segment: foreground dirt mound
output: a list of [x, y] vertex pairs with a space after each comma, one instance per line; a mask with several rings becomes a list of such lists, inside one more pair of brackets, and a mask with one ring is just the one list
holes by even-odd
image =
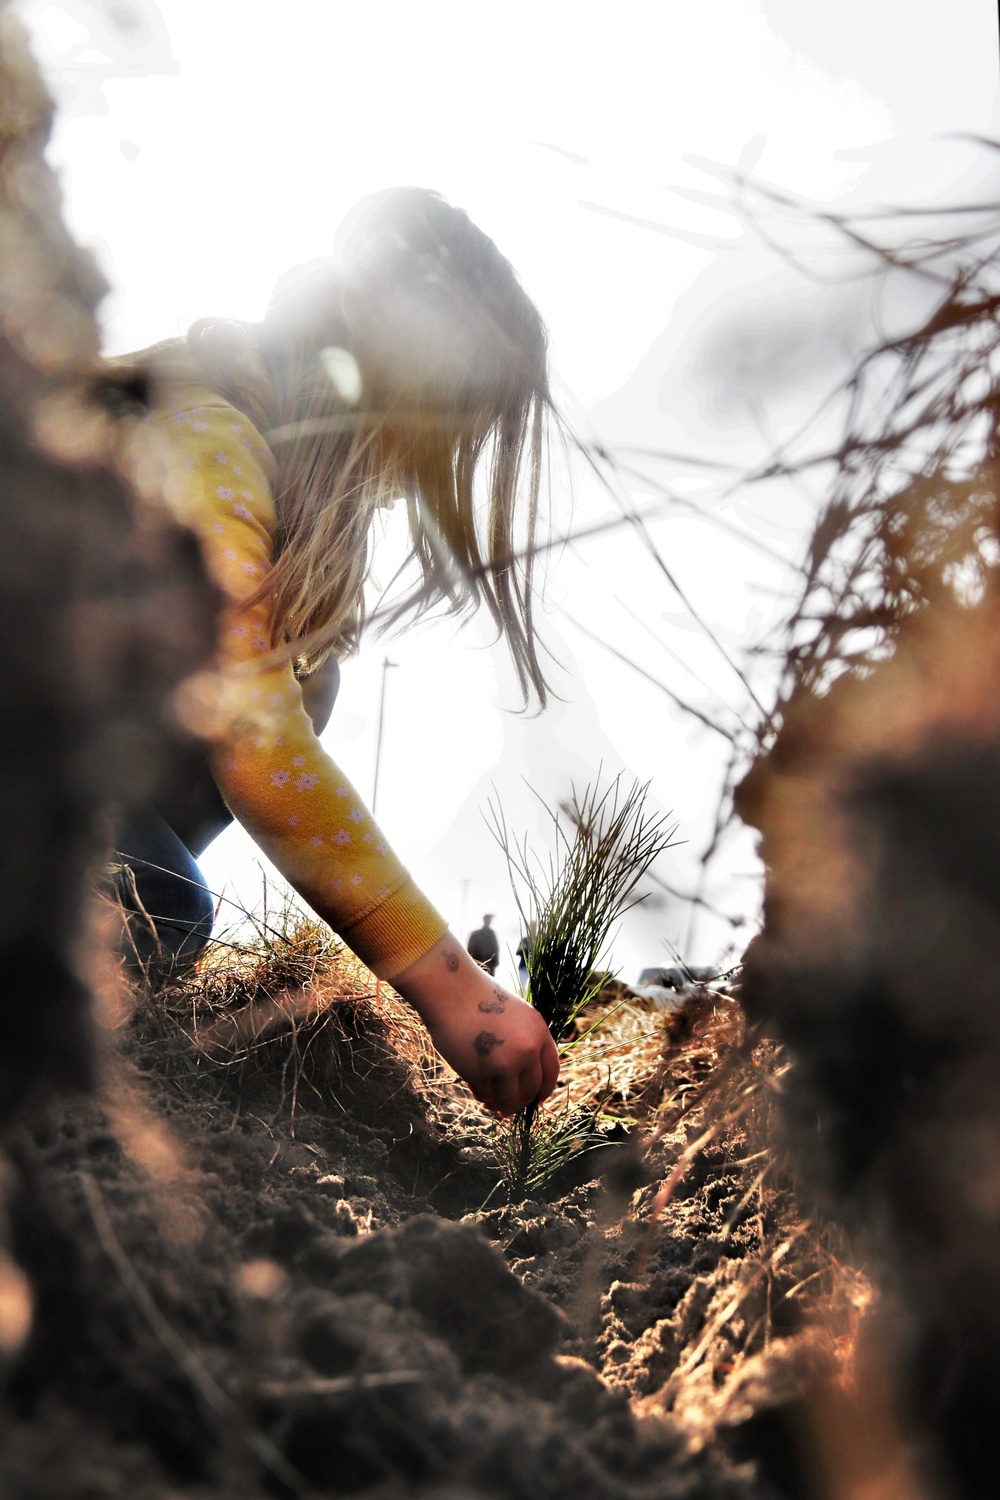
[[[832, 1261], [799, 1217], [790, 1189], [763, 1185], [749, 1113], [669, 1106], [646, 1161], [627, 1140], [584, 1158], [543, 1199], [505, 1204], [489, 1159], [489, 1123], [465, 1134], [440, 1128], [448, 1093], [430, 1095], [356, 996], [339, 1019], [330, 1015], [267, 1043], [239, 1066], [209, 1062], [160, 1023], [133, 1022], [125, 1052], [110, 1064], [104, 1101], [57, 1109], [19, 1128], [7, 1142], [15, 1176], [9, 1203], [14, 1252], [31, 1273], [36, 1299], [33, 1333], [10, 1370], [0, 1426], [0, 1493], [12, 1500], [52, 1500], [333, 1494], [543, 1496], [714, 1496], [761, 1500], [796, 1492], [798, 1463], [788, 1431], [800, 1417], [807, 1372], [823, 1360], [803, 1323], [803, 1280], [832, 1289]], [[663, 1017], [665, 1098], [686, 1097], [729, 1072], [731, 1086], [761, 1102], [770, 1064], [746, 1054], [729, 1066], [705, 1042], [710, 1030], [737, 1039], [733, 1001], [711, 998], [685, 1041]], [[345, 1071], [356, 1079], [351, 1114], [317, 1089]]]
[[148, 800], [176, 761], [184, 738], [169, 709], [170, 696], [185, 677], [208, 660], [214, 636], [214, 601], [193, 539], [153, 504], [138, 509], [122, 478], [112, 416], [131, 395], [97, 373], [98, 334], [92, 313], [107, 288], [89, 256], [73, 243], [61, 221], [58, 183], [44, 156], [52, 110], [23, 36], [4, 0], [0, 0], [0, 531], [0, 690], [5, 708], [0, 723], [0, 971], [6, 976], [0, 1056], [0, 1122], [33, 1090], [81, 1085], [90, 1074], [91, 1044], [87, 990], [79, 974], [88, 908], [87, 879], [110, 839], [112, 811]]
[[987, 1442], [1000, 1407], [995, 1355], [1000, 1326], [1000, 1194], [996, 1169], [1000, 1139], [1000, 898], [996, 853], [1000, 839], [1000, 612], [994, 595], [974, 607], [942, 603], [915, 615], [898, 634], [892, 655], [860, 677], [844, 676], [827, 695], [801, 695], [771, 752], [758, 763], [741, 792], [741, 814], [761, 828], [768, 876], [765, 928], [746, 955], [746, 1003], [785, 1038], [797, 1061], [785, 1097], [789, 1128], [805, 1181], [851, 1227], [895, 1305], [894, 1327], [883, 1327], [881, 1385], [894, 1389], [898, 1423], [919, 1454], [917, 1468], [934, 1492], [989, 1498], [997, 1491]]

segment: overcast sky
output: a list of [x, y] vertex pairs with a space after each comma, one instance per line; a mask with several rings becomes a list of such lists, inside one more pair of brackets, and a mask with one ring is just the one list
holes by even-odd
[[[658, 514], [651, 532], [683, 599], [632, 532], [601, 534], [553, 556], [544, 620], [560, 700], [540, 719], [513, 717], [511, 676], [485, 630], [441, 627], [370, 645], [348, 666], [327, 748], [370, 796], [382, 657], [391, 655], [378, 816], [395, 846], [455, 925], [466, 930], [492, 909], [503, 941], [515, 945], [518, 921], [480, 811], [494, 787], [512, 825], [542, 831], [525, 780], [551, 803], [602, 768], [651, 779], [653, 805], [673, 812], [682, 844], [662, 861], [660, 876], [676, 889], [695, 890], [729, 746], [606, 648], [611, 646], [726, 729], [753, 715], [749, 693], [733, 666], [780, 625], [817, 493], [799, 489], [740, 492], [696, 465], [641, 460], [633, 450], [667, 448], [739, 469], [789, 432], [823, 396], [872, 332], [873, 285], [855, 279], [825, 290], [793, 273], [734, 208], [725, 173], [738, 167], [814, 206], [953, 201], [981, 190], [993, 163], [958, 133], [998, 134], [998, 44], [995, 0], [843, 0], [835, 8], [788, 0], [630, 0], [610, 6], [560, 0], [511, 0], [501, 9], [471, 3], [293, 0], [22, 0], [23, 15], [61, 106], [50, 155], [62, 174], [70, 226], [96, 251], [112, 289], [102, 312], [108, 351], [132, 349], [179, 332], [204, 313], [258, 318], [276, 278], [290, 265], [328, 251], [337, 222], [358, 195], [402, 182], [433, 186], [466, 208], [511, 259], [550, 326], [558, 390], [575, 427], [616, 447], [634, 471], [625, 486], [635, 503]], [[736, 925], [668, 898], [628, 921], [611, 955], [625, 978], [682, 950], [690, 962], [711, 962], [748, 936], [759, 907], [759, 875], [750, 836], [733, 829], [702, 890]], [[554, 531], [584, 527], [615, 510], [610, 496], [578, 473], [570, 512], [565, 470], [553, 488]], [[247, 873], [248, 841], [234, 831], [205, 860], [213, 883], [234, 882], [248, 901], [259, 880]], [[903, 320], [919, 311], [918, 288], [895, 288], [890, 314]], [[787, 222], [772, 227], [819, 254], [823, 236]], [[692, 508], [663, 507], [656, 484], [667, 481]], [[757, 660], [750, 673], [766, 700], [770, 668]]]

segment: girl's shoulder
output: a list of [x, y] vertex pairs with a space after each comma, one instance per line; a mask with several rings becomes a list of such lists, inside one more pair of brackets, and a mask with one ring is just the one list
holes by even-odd
[[272, 535], [276, 521], [273, 494], [276, 465], [270, 447], [251, 419], [207, 383], [183, 343], [176, 341], [106, 362], [104, 369], [110, 388], [126, 393], [129, 405], [121, 414], [131, 419], [124, 428], [126, 465], [140, 492], [165, 504], [174, 517], [205, 536], [237, 526], [242, 521], [256, 523]]
[[[177, 338], [163, 341], [136, 352], [104, 359], [103, 366], [108, 377], [138, 396], [145, 415], [162, 416], [201, 407], [217, 407], [236, 412], [257, 431], [266, 424], [270, 386], [264, 363], [245, 330], [237, 329], [221, 350], [203, 338], [199, 348], [205, 345], [213, 356], [207, 365], [195, 356], [186, 338]], [[234, 398], [242, 403], [235, 407]]]
[[244, 453], [259, 465], [269, 482], [274, 482], [275, 458], [261, 431], [247, 413], [234, 405], [207, 383], [184, 340], [169, 340], [138, 352], [105, 360], [105, 370], [114, 387], [129, 393], [130, 415], [146, 418], [196, 462], [216, 452], [238, 466]]
[[207, 383], [183, 340], [168, 340], [133, 353], [106, 358], [102, 363], [107, 380], [129, 393], [133, 399], [133, 414], [163, 418], [199, 407], [218, 407], [235, 410], [230, 403]]

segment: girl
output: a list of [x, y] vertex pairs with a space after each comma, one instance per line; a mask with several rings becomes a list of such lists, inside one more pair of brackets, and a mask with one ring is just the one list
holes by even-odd
[[[404, 498], [420, 583], [392, 617], [445, 600], [454, 611], [486, 604], [508, 644], [522, 690], [546, 699], [531, 624], [531, 552], [538, 497], [543, 418], [549, 409], [545, 328], [506, 260], [465, 214], [427, 190], [399, 189], [363, 200], [339, 234], [336, 256], [301, 269], [280, 283], [261, 325], [203, 320], [182, 340], [143, 355], [153, 392], [133, 441], [135, 482], [164, 494], [172, 510], [199, 536], [208, 573], [222, 593], [214, 691], [194, 706], [209, 747], [209, 762], [165, 805], [128, 819], [119, 836], [120, 886], [137, 960], [164, 969], [197, 957], [211, 935], [212, 903], [193, 858], [234, 814], [312, 907], [419, 1011], [440, 1051], [486, 1105], [507, 1114], [551, 1093], [559, 1072], [555, 1045], [537, 1013], [479, 969], [394, 856], [355, 791], [317, 742], [336, 693], [337, 657], [355, 648], [361, 631], [371, 523], [379, 507]], [[482, 514], [473, 489], [482, 485]]]

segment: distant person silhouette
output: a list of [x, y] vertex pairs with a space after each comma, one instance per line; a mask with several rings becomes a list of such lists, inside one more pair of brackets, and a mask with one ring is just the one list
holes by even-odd
[[471, 933], [467, 945], [467, 950], [472, 958], [477, 961], [486, 972], [493, 976], [499, 960], [499, 943], [495, 932], [491, 926], [493, 915], [488, 913], [483, 916], [483, 925]]

